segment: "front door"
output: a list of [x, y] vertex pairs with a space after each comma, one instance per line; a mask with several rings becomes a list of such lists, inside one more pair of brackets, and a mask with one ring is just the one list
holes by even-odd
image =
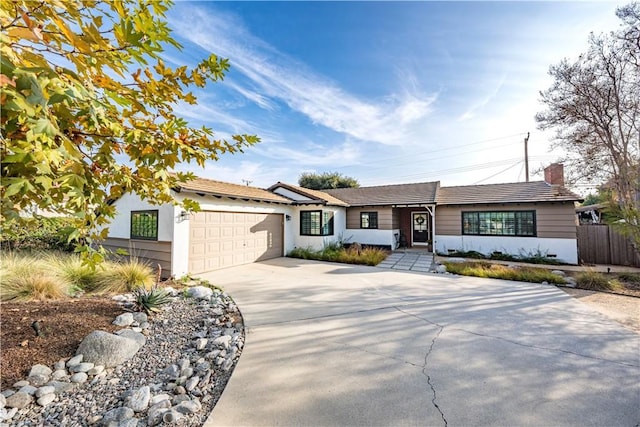
[[415, 245], [425, 245], [428, 243], [429, 237], [430, 224], [429, 215], [427, 212], [413, 212], [412, 215], [412, 232], [413, 236], [412, 243]]

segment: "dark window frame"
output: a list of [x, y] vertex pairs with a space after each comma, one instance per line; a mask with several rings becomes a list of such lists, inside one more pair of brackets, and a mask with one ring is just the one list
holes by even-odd
[[[492, 236], [509, 237], [537, 237], [537, 219], [536, 210], [501, 211], [461, 211], [461, 227], [462, 235]], [[509, 215], [507, 214], [513, 214], [512, 222], [502, 217], [498, 223], [498, 216]], [[495, 216], [495, 224], [499, 224], [501, 227], [491, 227], [492, 220], [491, 216]], [[509, 229], [513, 228], [513, 233], [504, 232]], [[465, 227], [465, 221], [470, 223]], [[525, 216], [531, 215], [530, 219]], [[509, 226], [504, 227], [505, 223]], [[483, 227], [482, 221], [485, 222]]]
[[[157, 209], [155, 210], [143, 210], [131, 211], [130, 218], [130, 239], [143, 240], [158, 241], [159, 212]], [[134, 216], [143, 214], [147, 214], [155, 218], [155, 227], [151, 229], [145, 230], [144, 229], [144, 233], [140, 233], [140, 227], [144, 227], [144, 225], [134, 226]], [[152, 234], [150, 235], [144, 235], [147, 234]]]
[[[378, 229], [379, 225], [378, 224], [378, 211], [361, 211], [360, 214], [360, 229]], [[365, 220], [364, 219], [365, 214], [367, 216], [366, 223], [367, 221], [367, 226], [364, 225]]]
[[[334, 211], [312, 210], [300, 211], [300, 236], [330, 236], [334, 235]], [[318, 216], [317, 220], [318, 224], [315, 228], [312, 218], [313, 214], [317, 214]], [[314, 228], [318, 230], [317, 234], [314, 232]], [[303, 218], [308, 215], [308, 219]]]

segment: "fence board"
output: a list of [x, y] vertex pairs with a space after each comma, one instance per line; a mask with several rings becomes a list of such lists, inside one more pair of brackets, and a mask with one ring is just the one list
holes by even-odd
[[586, 224], [578, 226], [577, 232], [578, 246], [578, 255], [581, 263], [594, 264], [603, 264], [620, 265], [640, 267], [640, 253], [634, 248], [629, 239], [613, 230], [610, 226], [603, 224]]

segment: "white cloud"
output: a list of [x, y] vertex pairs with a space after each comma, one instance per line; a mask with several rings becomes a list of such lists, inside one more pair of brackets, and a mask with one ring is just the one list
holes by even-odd
[[330, 80], [252, 36], [236, 18], [227, 14], [210, 13], [202, 9], [189, 8], [189, 19], [172, 19], [172, 24], [181, 36], [207, 50], [229, 58], [233, 68], [249, 78], [256, 90], [248, 90], [235, 81], [235, 89], [263, 108], [268, 108], [273, 105], [271, 99], [286, 103], [290, 108], [307, 116], [312, 122], [359, 140], [376, 142], [392, 145], [403, 145], [411, 133], [411, 125], [427, 117], [437, 96], [433, 94], [424, 94], [414, 89], [400, 96], [393, 95], [381, 100], [366, 100], [349, 93]]

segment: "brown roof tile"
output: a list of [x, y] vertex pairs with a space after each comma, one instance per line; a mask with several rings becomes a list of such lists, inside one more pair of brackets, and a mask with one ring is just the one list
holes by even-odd
[[439, 182], [426, 182], [424, 183], [418, 183], [391, 185], [324, 190], [328, 193], [346, 202], [351, 206], [366, 206], [399, 205], [434, 204]]
[[341, 200], [324, 191], [310, 189], [289, 184], [279, 182], [268, 188], [268, 190], [272, 191], [277, 188], [280, 187], [290, 190], [310, 199], [313, 201], [318, 201], [329, 205], [342, 206], [348, 206], [348, 204]]
[[551, 185], [543, 181], [537, 181], [535, 182], [527, 182], [496, 184], [462, 186], [440, 187], [436, 201], [438, 205], [455, 205], [478, 204], [509, 203], [538, 202], [569, 201], [578, 201], [582, 198], [563, 187], [555, 185]]
[[180, 183], [178, 191], [185, 191], [197, 193], [203, 193], [211, 195], [251, 200], [269, 202], [288, 204], [293, 202], [289, 199], [264, 189], [249, 186], [234, 184], [197, 177], [185, 183]]

